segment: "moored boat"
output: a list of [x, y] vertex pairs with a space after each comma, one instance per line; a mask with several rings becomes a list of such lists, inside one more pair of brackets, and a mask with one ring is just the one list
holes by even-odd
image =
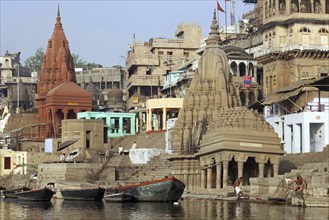
[[32, 189], [24, 186], [23, 187], [15, 188], [2, 191], [2, 192], [5, 197], [5, 198], [16, 199], [17, 199], [17, 197], [16, 193], [30, 190]]
[[50, 201], [53, 196], [55, 193], [54, 191], [46, 187], [45, 187], [41, 189], [35, 189], [19, 192], [15, 193], [15, 194], [19, 200], [32, 201]]
[[105, 188], [99, 187], [95, 188], [87, 188], [69, 189], [64, 189], [60, 190], [64, 200], [70, 200], [89, 201], [99, 201], [103, 199], [105, 192]]
[[132, 200], [132, 195], [127, 194], [123, 192], [119, 192], [121, 193], [117, 193], [109, 194], [105, 195], [104, 198], [105, 201], [114, 202], [128, 202]]
[[109, 194], [120, 193], [128, 194], [132, 196], [132, 201], [158, 202], [174, 202], [178, 201], [181, 197], [183, 193], [185, 188], [185, 184], [181, 181], [173, 177], [167, 178], [140, 183], [131, 185], [115, 187], [108, 190]]

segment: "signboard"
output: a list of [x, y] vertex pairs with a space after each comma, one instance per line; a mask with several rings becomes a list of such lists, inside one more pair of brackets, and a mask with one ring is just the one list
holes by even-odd
[[139, 100], [138, 102], [138, 97], [137, 96], [133, 96], [131, 99], [133, 104], [138, 104]]
[[244, 88], [249, 89], [251, 88], [252, 80], [252, 76], [244, 76]]

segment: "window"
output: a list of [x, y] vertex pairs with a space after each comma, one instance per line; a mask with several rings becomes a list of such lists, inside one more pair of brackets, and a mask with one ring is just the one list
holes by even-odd
[[162, 51], [158, 51], [158, 55], [164, 55], [164, 52]]
[[172, 51], [168, 51], [167, 54], [168, 56], [172, 56], [173, 54], [173, 52]]
[[11, 157], [4, 157], [4, 169], [11, 169]]
[[328, 34], [329, 33], [327, 29], [323, 28], [322, 27], [319, 31], [319, 33], [327, 33]]
[[304, 28], [301, 28], [299, 32], [310, 33], [310, 30], [306, 27], [302, 27]]
[[184, 52], [184, 56], [188, 58], [189, 56], [189, 52]]
[[326, 28], [322, 28], [319, 30], [320, 36], [320, 45], [323, 46], [328, 46], [329, 44], [329, 39], [328, 41], [329, 35], [329, 33], [327, 29]]

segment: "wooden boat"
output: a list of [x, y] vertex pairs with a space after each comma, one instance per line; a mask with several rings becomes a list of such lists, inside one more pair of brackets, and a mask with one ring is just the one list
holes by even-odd
[[19, 200], [32, 201], [50, 201], [52, 197], [55, 193], [54, 191], [46, 187], [43, 187], [45, 188], [25, 191], [15, 193], [15, 194]]
[[30, 190], [32, 189], [24, 186], [22, 187], [11, 189], [6, 190], [2, 191], [2, 192], [5, 197], [5, 198], [16, 199], [17, 199], [17, 195], [16, 194], [17, 192], [21, 192]]
[[100, 201], [103, 199], [105, 192], [105, 188], [99, 187], [95, 188], [88, 188], [70, 189], [62, 189], [61, 191], [62, 197], [63, 195], [64, 200], [70, 200], [89, 201]]
[[132, 200], [132, 195], [127, 194], [123, 192], [121, 192], [119, 193], [109, 194], [104, 196], [104, 200], [106, 201], [113, 202], [127, 202]]
[[132, 196], [132, 201], [160, 202], [174, 202], [178, 201], [181, 197], [183, 193], [185, 188], [185, 184], [181, 181], [173, 177], [166, 178], [137, 184], [132, 185], [122, 186], [111, 188], [108, 190], [109, 194], [121, 193], [127, 194]]

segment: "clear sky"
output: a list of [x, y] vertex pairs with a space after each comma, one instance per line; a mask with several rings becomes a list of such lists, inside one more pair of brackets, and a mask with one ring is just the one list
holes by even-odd
[[[130, 1], [125, 0], [117, 1], [107, 0], [89, 1], [85, 0], [68, 1], [60, 0], [54, 1], [48, 0], [31, 1], [25, 0], [0, 0], [0, 44], [0, 54], [3, 55], [7, 49], [10, 53], [21, 52], [21, 63], [24, 64], [25, 59], [35, 54], [36, 50], [41, 47], [45, 49], [52, 34], [56, 19], [58, 4], [60, 7], [61, 19], [66, 36], [69, 42], [71, 52], [79, 55], [82, 60], [99, 64], [105, 67], [116, 65], [124, 66], [124, 59], [120, 56], [126, 56], [128, 45], [133, 43], [134, 34], [137, 42], [143, 42], [155, 37], [174, 38], [176, 27], [182, 22], [198, 23], [202, 28], [202, 36], [207, 36], [210, 31], [213, 11], [216, 7], [216, 1], [212, 0], [183, 0], [177, 1], [169, 0], [157, 1], [153, 0], [144, 1], [140, 0]], [[243, 13], [249, 12], [254, 8], [254, 4], [245, 4], [240, 0], [236, 0], [235, 7], [236, 20], [241, 19]], [[220, 25], [225, 25], [225, 13], [220, 13]], [[229, 12], [231, 2], [226, 2], [226, 11]], [[224, 0], [218, 0], [219, 4], [225, 9]], [[229, 23], [229, 13], [227, 13], [227, 23]]]

